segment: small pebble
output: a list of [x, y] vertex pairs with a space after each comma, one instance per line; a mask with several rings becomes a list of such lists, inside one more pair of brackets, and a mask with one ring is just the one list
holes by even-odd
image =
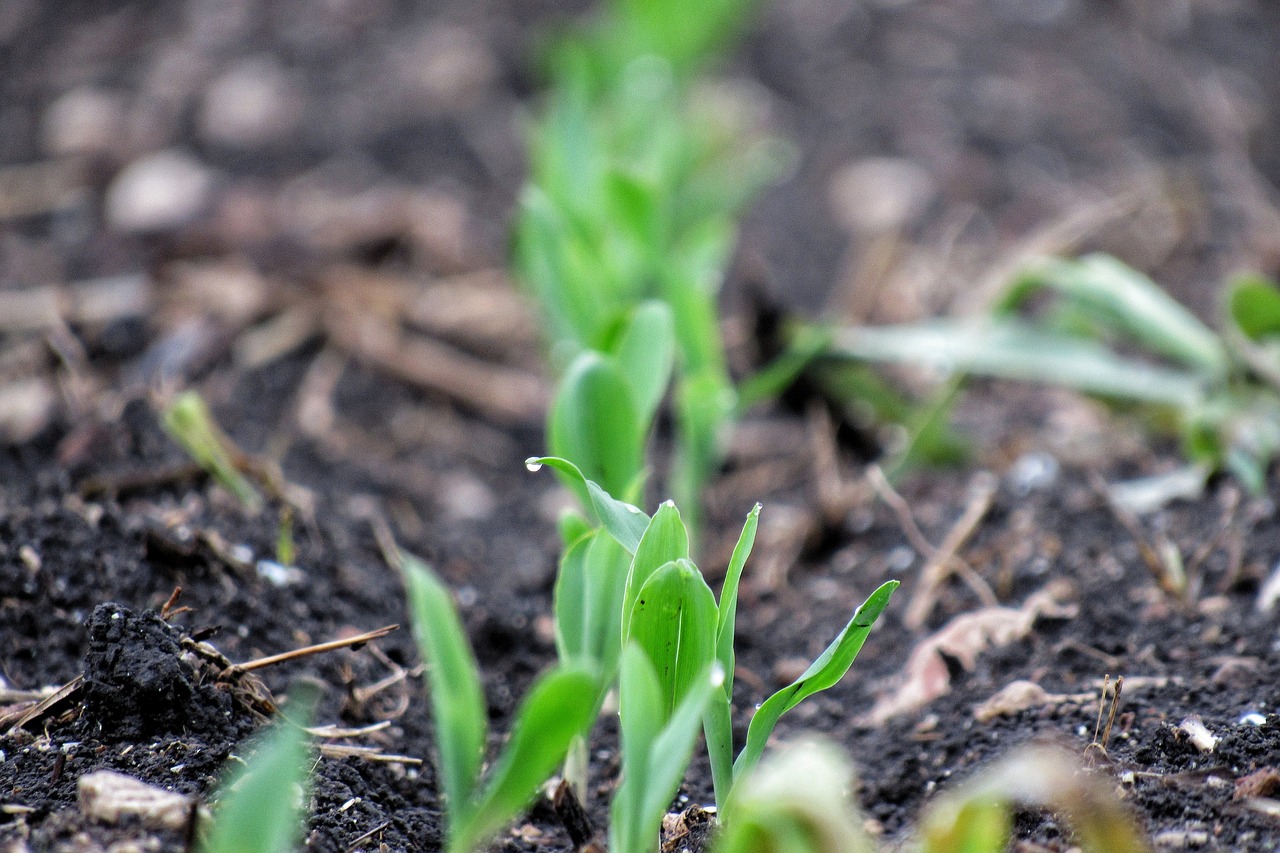
[[198, 118], [199, 132], [204, 139], [234, 147], [252, 148], [276, 142], [287, 137], [297, 128], [303, 113], [303, 93], [294, 79], [272, 58], [256, 57], [240, 61], [211, 82], [205, 90]]
[[109, 227], [117, 231], [133, 233], [159, 232], [185, 225], [198, 217], [207, 205], [213, 185], [213, 174], [191, 155], [178, 149], [166, 149], [145, 156], [133, 162], [118, 174], [107, 189], [105, 201], [105, 218]]

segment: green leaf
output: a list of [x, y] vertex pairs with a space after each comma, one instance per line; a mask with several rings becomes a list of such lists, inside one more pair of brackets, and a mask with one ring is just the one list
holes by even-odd
[[657, 828], [648, 831], [644, 805], [650, 767], [650, 751], [666, 721], [662, 693], [657, 674], [646, 653], [635, 642], [624, 645], [621, 657], [619, 682], [620, 740], [622, 760], [622, 783], [613, 799], [610, 832], [610, 849], [620, 853], [627, 851], [648, 853], [648, 846], [642, 840], [648, 834], [656, 839]]
[[779, 718], [806, 698], [836, 684], [850, 668], [872, 627], [886, 607], [899, 582], [894, 580], [883, 584], [856, 610], [848, 624], [827, 648], [792, 684], [773, 694], [758, 708], [749, 725], [746, 745], [735, 763], [734, 772], [735, 780], [750, 771], [758, 762], [770, 735]]
[[549, 444], [554, 455], [572, 459], [589, 478], [595, 480], [611, 493], [622, 494], [643, 467], [643, 435], [628, 380], [613, 360], [593, 351], [585, 351], [576, 358], [561, 381], [549, 417]]
[[467, 823], [474, 793], [478, 782], [487, 734], [487, 710], [474, 657], [449, 591], [424, 562], [412, 555], [401, 551], [401, 571], [408, 595], [414, 634], [426, 666], [440, 759], [438, 769], [452, 828]]
[[297, 848], [303, 833], [301, 818], [309, 798], [306, 727], [314, 711], [319, 691], [297, 687], [290, 694], [289, 711], [297, 710], [292, 719], [282, 719], [257, 738], [259, 747], [248, 763], [231, 773], [220, 786], [219, 805], [210, 831], [199, 847], [202, 853], [290, 853]]
[[1280, 335], [1280, 288], [1267, 278], [1257, 275], [1244, 275], [1234, 280], [1229, 287], [1228, 302], [1229, 317], [1247, 338], [1256, 342], [1264, 337]]
[[666, 713], [673, 713], [696, 680], [715, 658], [716, 605], [713, 594], [694, 565], [686, 559], [669, 562], [653, 573], [641, 588], [635, 603], [627, 637], [628, 642], [636, 642], [648, 655], [659, 677]]
[[1007, 313], [1013, 310], [1038, 289], [1051, 288], [1085, 311], [1090, 319], [1109, 325], [1154, 352], [1181, 362], [1185, 365], [1212, 378], [1224, 376], [1230, 367], [1225, 350], [1218, 336], [1146, 276], [1109, 255], [1093, 254], [1077, 260], [1049, 259], [1036, 264], [1017, 278], [996, 310]]
[[614, 498], [597, 483], [586, 478], [576, 465], [561, 457], [547, 456], [543, 457], [531, 457], [525, 461], [526, 468], [535, 472], [545, 465], [562, 473], [574, 484], [576, 489], [587, 494], [587, 506], [591, 509], [599, 523], [630, 553], [635, 552], [649, 523], [649, 517], [636, 506]]
[[690, 758], [703, 712], [709, 699], [720, 683], [720, 671], [714, 664], [700, 674], [674, 714], [668, 715], [659, 678], [646, 652], [635, 643], [628, 643], [622, 651], [619, 683], [622, 767], [622, 781], [613, 799], [609, 832], [609, 848], [612, 853], [650, 853], [657, 848], [661, 820], [679, 785]]
[[589, 700], [599, 692], [599, 681], [591, 671], [579, 667], [559, 667], [541, 678], [531, 689], [517, 712], [510, 738], [504, 747], [484, 793], [469, 812], [471, 820], [457, 830], [458, 842], [451, 846], [457, 850], [471, 850], [478, 847], [511, 821], [525, 808], [564, 759], [572, 740], [590, 729], [595, 717], [595, 705]]
[[567, 661], [582, 660], [590, 662], [604, 681], [610, 681], [616, 669], [621, 642], [620, 625], [626, 579], [631, 557], [612, 537], [597, 529], [574, 542], [562, 559], [555, 590], [555, 609], [558, 649], [561, 659]]
[[615, 354], [622, 371], [627, 378], [633, 393], [639, 420], [647, 432], [669, 384], [675, 351], [674, 324], [670, 307], [664, 302], [650, 299], [636, 307], [617, 344]]
[[636, 549], [627, 574], [621, 618], [621, 636], [628, 636], [632, 612], [641, 589], [650, 576], [667, 563], [689, 557], [689, 539], [678, 509], [671, 501], [665, 501], [651, 519]]
[[736, 613], [739, 585], [743, 570], [753, 548], [762, 506], [758, 502], [748, 515], [731, 557], [722, 586], [717, 619], [717, 658], [725, 673], [724, 693], [727, 697], [732, 698], [733, 673], [735, 665], [734, 644]]
[[1118, 356], [1100, 344], [1039, 329], [1011, 319], [986, 323], [937, 321], [918, 325], [846, 328], [835, 333], [831, 354], [837, 357], [896, 363], [911, 363], [942, 368], [948, 371], [1059, 385], [1090, 393], [1130, 400], [1185, 407], [1193, 405], [1203, 396], [1203, 380], [1196, 374], [1156, 367]]

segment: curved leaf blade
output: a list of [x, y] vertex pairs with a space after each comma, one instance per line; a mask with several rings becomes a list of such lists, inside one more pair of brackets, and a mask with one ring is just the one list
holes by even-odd
[[665, 712], [669, 716], [682, 701], [698, 677], [715, 658], [714, 631], [716, 612], [714, 596], [695, 566], [687, 559], [667, 563], [652, 574], [640, 590], [633, 609], [628, 641], [635, 642], [645, 651], [656, 671], [662, 689]]
[[524, 462], [531, 471], [536, 471], [545, 465], [562, 473], [588, 496], [589, 506], [599, 523], [630, 553], [634, 554], [649, 523], [649, 516], [636, 506], [614, 498], [596, 482], [588, 479], [576, 465], [561, 457], [546, 456], [542, 457], [531, 457]]
[[[220, 787], [225, 792], [208, 836], [199, 846], [200, 853], [288, 853], [296, 848], [303, 832], [299, 804], [308, 802], [307, 755], [307, 736], [304, 729], [313, 712], [317, 697], [317, 691], [296, 688], [291, 694], [290, 708], [301, 704], [302, 710], [293, 720], [279, 719], [269, 731], [259, 736], [261, 747], [248, 763], [230, 774]], [[303, 793], [300, 799], [293, 795], [300, 786]]]
[[659, 508], [649, 522], [636, 549], [627, 574], [622, 613], [622, 636], [628, 636], [631, 617], [638, 595], [650, 576], [665, 564], [689, 557], [689, 537], [678, 510], [672, 501], [666, 501]]
[[563, 761], [573, 739], [589, 730], [595, 716], [595, 697], [599, 689], [598, 677], [584, 667], [559, 667], [541, 678], [530, 690], [517, 713], [510, 738], [503, 750], [485, 791], [475, 804], [467, 825], [458, 829], [457, 849], [473, 849], [491, 837], [520, 813], [536, 795], [540, 787]]
[[734, 772], [735, 780], [755, 766], [762, 754], [769, 736], [780, 717], [808, 697], [831, 687], [841, 679], [851, 666], [876, 621], [887, 606], [891, 596], [899, 585], [899, 581], [892, 580], [883, 584], [869, 596], [855, 612], [847, 625], [815, 661], [791, 684], [773, 694], [760, 706], [749, 724], [747, 742], [735, 763]]

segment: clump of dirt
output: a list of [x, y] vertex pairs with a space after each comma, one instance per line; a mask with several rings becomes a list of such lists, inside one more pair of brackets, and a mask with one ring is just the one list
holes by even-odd
[[112, 602], [96, 606], [86, 624], [88, 636], [84, 678], [84, 724], [93, 728], [96, 736], [107, 742], [140, 740], [162, 734], [202, 733], [213, 738], [234, 738], [246, 728], [246, 722], [238, 717], [232, 694], [202, 682], [195, 666], [183, 657], [182, 634], [151, 609], [138, 613]]

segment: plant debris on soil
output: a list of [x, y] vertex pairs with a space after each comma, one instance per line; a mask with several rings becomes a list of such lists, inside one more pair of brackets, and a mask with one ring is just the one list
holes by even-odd
[[[545, 37], [585, 11], [585, 3], [199, 0], [102, 4], [8, 0], [0, 15], [0, 661], [0, 846], [11, 851], [189, 850], [193, 825], [89, 808], [107, 769], [202, 803], [297, 678], [322, 684], [307, 848], [325, 851], [439, 849], [443, 832], [421, 665], [408, 630], [247, 671], [240, 664], [393, 624], [408, 625], [399, 579], [380, 556], [379, 530], [432, 563], [454, 589], [482, 669], [495, 738], [505, 731], [518, 699], [555, 656], [550, 597], [558, 553], [555, 520], [568, 495], [521, 463], [541, 450], [545, 394], [535, 318], [503, 271], [507, 224], [522, 176], [521, 122], [537, 91], [536, 58]], [[1260, 850], [1280, 848], [1280, 522], [1273, 495], [1249, 495], [1229, 479], [1138, 520], [1118, 517], [1096, 484], [1173, 467], [1179, 452], [1126, 416], [1067, 393], [1001, 383], [970, 383], [955, 417], [977, 448], [966, 467], [914, 472], [889, 490], [817, 399], [757, 406], [736, 430], [726, 467], [708, 490], [705, 568], [724, 567], [746, 510], [764, 503], [756, 552], [742, 580], [735, 727], [742, 738], [753, 704], [800, 673], [874, 585], [896, 576], [904, 585], [848, 676], [782, 722], [780, 738], [817, 730], [850, 751], [868, 829], [899, 842], [930, 799], [1019, 744], [1049, 738], [1080, 754], [1126, 801], [1158, 849]], [[877, 323], [973, 309], [1028, 252], [1114, 251], [1210, 318], [1225, 271], [1280, 271], [1279, 7], [1265, 2], [780, 0], [767, 4], [724, 78], [795, 150], [795, 170], [765, 194], [745, 225], [725, 307], [725, 330], [739, 374], [757, 367], [756, 304]], [[205, 476], [160, 427], [159, 409], [177, 387], [198, 388], [269, 500], [255, 515]], [[616, 723], [606, 719], [594, 735], [587, 819], [603, 829], [618, 769]], [[571, 850], [572, 838], [550, 804], [538, 804], [495, 845], [501, 850]], [[1070, 829], [1047, 813], [1018, 816], [1021, 850], [1070, 850]], [[1149, 555], [1179, 553], [1190, 583], [1183, 598], [1162, 590]], [[695, 760], [674, 810], [712, 801], [709, 768]], [[281, 525], [293, 530], [293, 564], [278, 561]]]

